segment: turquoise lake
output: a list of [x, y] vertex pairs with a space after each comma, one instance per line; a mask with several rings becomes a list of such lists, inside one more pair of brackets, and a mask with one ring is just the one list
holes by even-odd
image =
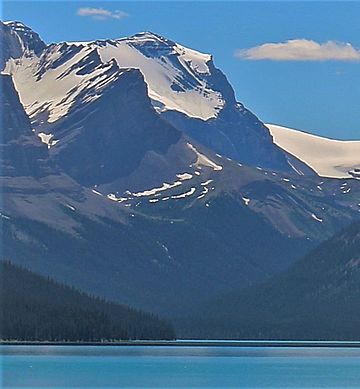
[[203, 388], [259, 388], [360, 388], [360, 348], [326, 348], [224, 347], [142, 346], [0, 346], [1, 356], [1, 378], [2, 388], [95, 388], [176, 388], [180, 389]]

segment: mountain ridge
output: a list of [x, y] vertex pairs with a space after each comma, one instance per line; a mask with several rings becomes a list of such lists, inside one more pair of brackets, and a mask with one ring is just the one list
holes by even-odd
[[211, 338], [245, 339], [310, 340], [355, 340], [359, 338], [359, 331], [360, 313], [358, 301], [359, 286], [360, 240], [360, 222], [357, 221], [323, 243], [309, 253], [302, 259], [298, 261], [286, 271], [273, 277], [264, 283], [239, 292], [221, 297], [212, 301], [205, 306], [201, 318], [192, 322], [190, 317], [188, 324], [185, 319], [181, 324], [187, 326], [184, 336], [190, 331], [193, 335], [199, 329], [200, 337]]
[[[38, 55], [7, 61], [5, 72], [12, 74], [23, 104], [29, 116], [37, 123], [41, 122], [47, 134], [51, 132], [50, 124], [64, 115], [75, 101], [70, 99], [68, 95], [73, 86], [72, 75], [74, 71], [85, 78], [90, 59], [81, 66], [83, 59], [91, 52], [96, 52], [104, 66], [114, 60], [120, 68], [139, 68], [148, 86], [148, 93], [156, 110], [174, 126], [205, 146], [243, 163], [289, 171], [293, 170], [282, 150], [274, 145], [268, 130], [259, 119], [235, 99], [234, 91], [223, 73], [214, 66], [212, 57], [187, 48], [172, 41], [154, 34], [149, 35], [137, 34], [132, 37], [113, 40], [71, 43], [67, 42], [49, 45]], [[56, 95], [49, 96], [48, 82], [56, 86]], [[39, 79], [34, 77], [39, 71], [44, 72]], [[59, 75], [55, 70], [61, 68], [65, 70]], [[52, 64], [48, 69], [42, 66]], [[188, 118], [193, 120], [189, 126]], [[77, 63], [77, 69], [71, 67]], [[303, 168], [309, 171], [305, 164]], [[43, 76], [49, 81], [44, 81]]]
[[[204, 129], [215, 128], [222, 120], [224, 128], [232, 127], [248, 157], [266, 155], [279, 167], [286, 161], [286, 171], [243, 164], [194, 139], [174, 125], [154, 106], [149, 94], [145, 76], [137, 69], [121, 66], [113, 59], [103, 62], [97, 48], [63, 44], [53, 44], [46, 47], [39, 57], [32, 55], [9, 60], [7, 68], [12, 70], [14, 82], [7, 76], [0, 98], [11, 108], [4, 111], [4, 137], [0, 147], [10, 149], [15, 143], [19, 153], [25, 156], [20, 162], [9, 152], [0, 162], [7, 167], [6, 175], [1, 178], [3, 201], [1, 211], [2, 233], [6, 257], [37, 272], [113, 300], [119, 299], [134, 306], [174, 314], [210, 294], [224, 293], [235, 287], [260, 282], [287, 267], [313, 246], [356, 218], [359, 213], [358, 199], [359, 181], [322, 179], [312, 174], [302, 176], [289, 166], [286, 156], [275, 149], [266, 129], [253, 115], [234, 105], [226, 115], [203, 123]], [[165, 69], [163, 65], [170, 66], [170, 72], [188, 69], [191, 75], [175, 80], [183, 85], [200, 76], [174, 55], [156, 63], [157, 69]], [[237, 123], [237, 118], [243, 114], [249, 117], [248, 127]], [[23, 140], [20, 129], [25, 130], [33, 149]], [[41, 158], [31, 156], [34, 150], [41, 150]], [[199, 92], [191, 83], [188, 87], [195, 93]], [[126, 50], [133, 53], [135, 49], [127, 45]], [[145, 61], [149, 57], [136, 53]], [[33, 161], [33, 168], [29, 168], [28, 160]], [[106, 49], [117, 47], [107, 44]], [[170, 89], [170, 93], [183, 93]], [[38, 168], [42, 175], [34, 174]]]

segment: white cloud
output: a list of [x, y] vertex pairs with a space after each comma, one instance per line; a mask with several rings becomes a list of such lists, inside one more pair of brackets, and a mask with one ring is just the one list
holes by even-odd
[[349, 43], [344, 43], [332, 41], [328, 41], [324, 43], [319, 43], [313, 40], [301, 39], [296, 39], [278, 43], [267, 43], [247, 49], [240, 49], [235, 51], [235, 57], [244, 60], [261, 60], [284, 61], [326, 61], [330, 60], [345, 61], [355, 61], [360, 60], [360, 50], [354, 47]]
[[129, 15], [125, 12], [118, 10], [112, 11], [102, 8], [97, 8], [85, 7], [83, 8], [79, 8], [77, 12], [78, 17], [79, 16], [86, 17], [90, 17], [93, 19], [100, 20], [115, 19], [119, 20], [124, 18], [128, 16]]

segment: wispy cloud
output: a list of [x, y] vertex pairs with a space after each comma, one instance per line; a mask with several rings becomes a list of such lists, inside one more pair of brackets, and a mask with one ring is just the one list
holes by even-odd
[[345, 43], [333, 41], [328, 41], [324, 43], [319, 43], [313, 40], [301, 39], [296, 39], [278, 43], [267, 43], [247, 49], [240, 49], [235, 51], [235, 57], [244, 60], [261, 60], [284, 61], [326, 61], [330, 60], [345, 61], [356, 61], [360, 60], [360, 50], [354, 47], [349, 43]]
[[96, 20], [102, 20], [102, 21], [110, 19], [115, 19], [120, 20], [128, 16], [126, 12], [118, 10], [112, 11], [102, 8], [98, 8], [84, 7], [78, 9], [77, 14], [79, 16], [85, 17], [89, 17]]

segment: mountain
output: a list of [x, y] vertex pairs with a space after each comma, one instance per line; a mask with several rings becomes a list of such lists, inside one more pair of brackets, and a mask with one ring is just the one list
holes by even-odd
[[[28, 107], [26, 96], [37, 101], [32, 107], [35, 112], [28, 112], [34, 132], [48, 146], [50, 158], [69, 175], [87, 187], [97, 187], [103, 184], [112, 183], [108, 193], [128, 190], [139, 191], [147, 186], [157, 186], [183, 172], [196, 160], [196, 153], [190, 148], [181, 132], [165, 121], [155, 112], [148, 94], [148, 88], [140, 71], [133, 68], [120, 68], [113, 59], [103, 65], [97, 50], [92, 48], [83, 48], [65, 43], [48, 47], [39, 59], [35, 53], [18, 59], [14, 62], [10, 59], [7, 66], [15, 66], [13, 73], [14, 81], [18, 83], [19, 94], [23, 104]], [[51, 90], [56, 91], [57, 96], [51, 96]], [[21, 67], [28, 66], [27, 70]]]
[[[214, 154], [182, 136], [178, 139], [179, 159], [184, 165], [174, 164], [171, 168], [183, 168], [167, 178], [161, 163], [169, 153], [164, 154], [159, 164], [147, 164], [154, 151], [144, 158], [130, 175], [109, 176], [109, 182], [87, 187], [84, 172], [87, 165], [80, 160], [75, 167], [82, 170], [79, 176], [67, 168], [73, 179], [58, 166], [59, 159], [51, 156], [51, 151], [59, 147], [45, 145], [33, 132], [9, 76], [3, 76], [2, 105], [17, 108], [4, 110], [4, 142], [1, 146], [4, 150], [15, 144], [25, 161], [31, 160], [31, 169], [24, 169], [29, 163], [17, 163], [16, 153], [2, 153], [2, 163], [10, 165], [1, 179], [3, 191], [2, 217], [3, 257], [37, 272], [106, 298], [154, 311], [166, 313], [183, 310], [212, 294], [225, 293], [240, 285], [246, 286], [260, 281], [285, 268], [321, 240], [353, 219], [359, 213], [356, 199], [359, 187], [351, 183], [352, 190], [344, 196], [341, 184], [330, 180], [322, 182], [300, 179], [265, 170], [250, 168]], [[127, 103], [127, 109], [134, 112], [140, 100], [149, 114], [161, 121], [151, 106], [146, 107], [146, 89], [142, 87], [143, 97]], [[97, 142], [88, 142], [87, 155], [96, 158], [108, 158], [98, 153]], [[134, 128], [142, 128], [143, 117], [139, 114], [132, 117]], [[168, 129], [170, 134], [179, 133], [165, 122], [164, 130]], [[145, 186], [160, 178], [164, 179], [158, 186]], [[118, 164], [117, 169], [121, 174], [129, 167]], [[121, 186], [128, 185], [128, 191], [115, 193]], [[34, 158], [34, 150], [41, 150], [41, 156]], [[136, 184], [143, 189], [135, 192]], [[5, 135], [17, 129], [13, 136]]]
[[[51, 224], [55, 228], [68, 232], [79, 225], [64, 212], [64, 208], [71, 210], [73, 201], [80, 201], [85, 204], [85, 213], [89, 215], [91, 209], [96, 209], [96, 214], [105, 216], [106, 212], [97, 200], [93, 198], [93, 193], [80, 185], [57, 167], [50, 159], [48, 149], [32, 131], [30, 121], [25, 113], [13, 84], [11, 77], [6, 75], [0, 75], [1, 89], [0, 98], [2, 122], [2, 133], [0, 147], [1, 153], [0, 164], [2, 173], [1, 178], [2, 202], [2, 221], [8, 220], [6, 214], [11, 213], [14, 217], [18, 216]], [[78, 211], [81, 211], [81, 203]]]
[[0, 40], [2, 45], [2, 49], [0, 53], [0, 68], [3, 69], [7, 61], [11, 58], [19, 58], [25, 55], [29, 55], [31, 53], [38, 55], [45, 49], [46, 45], [41, 39], [37, 33], [22, 23], [17, 21], [10, 21], [4, 23], [0, 22]]
[[[292, 156], [288, 155], [274, 144], [268, 129], [258, 118], [235, 99], [234, 91], [223, 73], [215, 67], [212, 56], [195, 51], [151, 32], [145, 32], [124, 39], [84, 42], [64, 42], [47, 46], [41, 51], [26, 50], [26, 54], [18, 57], [12, 56], [6, 63], [5, 72], [11, 74], [26, 111], [33, 123], [34, 128], [39, 135], [44, 134], [43, 138], [57, 140], [56, 128], [58, 123], [78, 106], [84, 106], [101, 99], [106, 89], [115, 88], [120, 74], [129, 71], [140, 70], [147, 85], [148, 95], [157, 112], [173, 126], [190, 136], [196, 141], [216, 152], [245, 164], [290, 172], [295, 170], [313, 173], [311, 169]], [[9, 22], [5, 25], [16, 30], [18, 23]], [[30, 46], [25, 35], [25, 47]]]
[[201, 314], [201, 319], [194, 322], [189, 321], [187, 330], [193, 337], [195, 332], [201, 337], [239, 339], [266, 339], [347, 340], [358, 340], [360, 336], [360, 308], [359, 304], [360, 266], [360, 222], [355, 222], [349, 227], [323, 243], [295, 264], [284, 273], [276, 276], [261, 285], [212, 301]]
[[305, 132], [271, 124], [267, 124], [275, 143], [284, 150], [297, 158], [309, 166], [321, 177], [340, 178], [355, 178], [360, 179], [360, 141], [344, 141], [326, 138], [310, 134]]
[[[208, 298], [259, 282], [284, 269], [313, 247], [359, 216], [359, 180], [341, 180], [321, 179], [315, 175], [301, 175], [292, 169], [288, 172], [247, 166], [217, 153], [171, 124], [165, 115], [174, 110], [160, 109], [154, 102], [154, 88], [140, 69], [110, 59], [106, 62], [102, 57], [102, 49], [140, 51], [131, 47], [142, 41], [143, 34], [117, 42], [65, 43], [49, 45], [39, 53], [25, 45], [23, 54], [17, 58], [8, 58], [5, 68], [12, 76], [1, 75], [1, 106], [5, 106], [3, 131], [1, 164], [6, 167], [0, 181], [3, 193], [0, 212], [3, 243], [2, 257], [36, 272], [102, 297], [154, 312], [172, 315]], [[182, 54], [154, 60], [154, 52], [160, 54], [162, 46], [156, 45], [149, 60], [158, 71], [171, 71], [173, 65], [187, 77], [195, 77], [195, 70], [185, 72]], [[208, 99], [192, 88], [197, 99]], [[147, 35], [140, 49], [149, 48]], [[159, 98], [176, 98], [165, 92]]]
[[139, 339], [174, 339], [175, 335], [170, 324], [150, 314], [132, 309], [128, 307], [110, 302], [88, 295], [68, 286], [60, 284], [22, 268], [15, 266], [9, 262], [0, 261], [1, 275], [1, 304], [0, 308], [1, 340], [32, 341], [91, 341]]

